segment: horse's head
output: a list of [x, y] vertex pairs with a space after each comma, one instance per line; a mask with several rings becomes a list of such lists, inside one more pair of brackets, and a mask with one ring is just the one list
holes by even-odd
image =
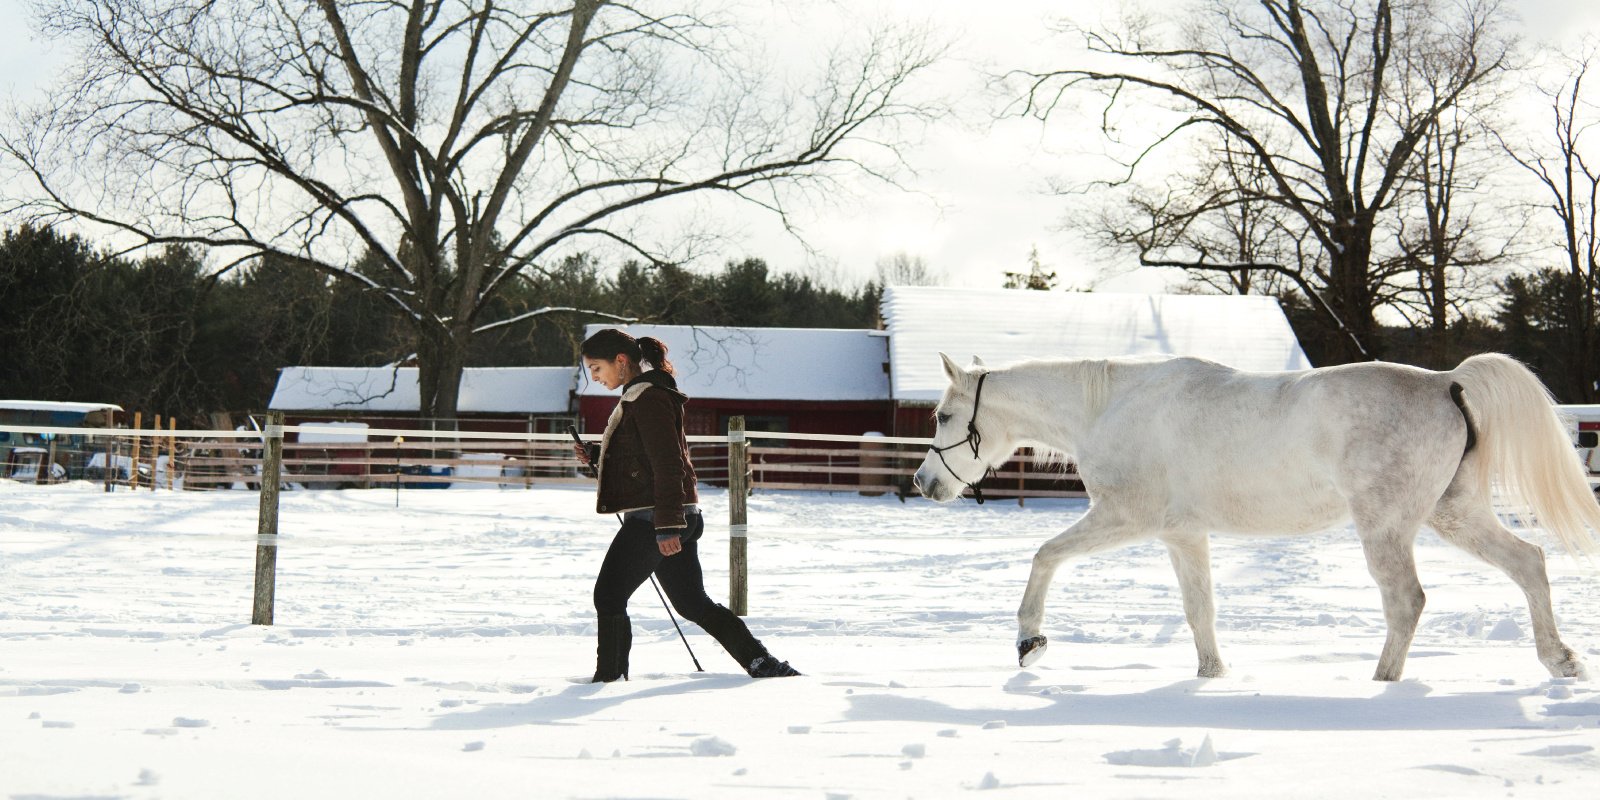
[[982, 502], [976, 487], [988, 473], [994, 460], [1002, 460], [1009, 452], [1004, 436], [992, 418], [984, 419], [983, 389], [989, 372], [976, 356], [971, 369], [960, 368], [944, 352], [940, 354], [949, 383], [935, 411], [936, 427], [933, 444], [913, 479], [913, 485], [926, 497], [941, 502], [957, 498], [965, 487], [972, 486]]

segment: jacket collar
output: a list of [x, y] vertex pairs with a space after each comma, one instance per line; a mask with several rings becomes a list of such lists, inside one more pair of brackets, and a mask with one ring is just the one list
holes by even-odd
[[647, 389], [654, 386], [668, 391], [682, 402], [686, 402], [689, 398], [678, 389], [676, 381], [670, 373], [657, 369], [652, 369], [642, 373], [624, 386], [621, 398], [622, 403], [635, 400]]
[[660, 370], [651, 370], [643, 373], [625, 385], [619, 401], [610, 414], [602, 438], [600, 463], [597, 467], [597, 475], [603, 475], [605, 460], [611, 451], [610, 443], [613, 434], [620, 423], [623, 411], [623, 404], [637, 399], [648, 389], [654, 386], [670, 392], [674, 399], [681, 403], [687, 403], [688, 397], [676, 389], [676, 380], [669, 374]]

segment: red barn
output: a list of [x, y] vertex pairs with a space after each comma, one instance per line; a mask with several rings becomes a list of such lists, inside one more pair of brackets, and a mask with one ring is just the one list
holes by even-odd
[[[636, 337], [650, 336], [665, 342], [681, 390], [690, 397], [685, 424], [690, 435], [722, 435], [731, 416], [744, 415], [748, 430], [859, 435], [870, 431], [883, 432], [893, 423], [887, 369], [888, 343], [883, 331], [865, 330], [758, 328], [639, 325], [623, 326], [589, 325], [587, 335], [607, 327], [617, 327]], [[620, 391], [611, 391], [590, 382], [580, 368], [578, 383], [579, 411], [585, 432], [602, 432]]]

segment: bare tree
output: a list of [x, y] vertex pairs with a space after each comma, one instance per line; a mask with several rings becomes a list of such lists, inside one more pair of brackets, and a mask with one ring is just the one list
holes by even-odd
[[[1134, 19], [1119, 32], [1080, 31], [1089, 53], [1084, 66], [1030, 75], [1020, 108], [1045, 120], [1057, 111], [1067, 89], [1094, 88], [1106, 96], [1104, 131], [1115, 139], [1114, 114], [1140, 99], [1147, 119], [1153, 103], [1171, 112], [1170, 122], [1137, 147], [1127, 173], [1134, 176], [1155, 150], [1197, 126], [1219, 129], [1264, 176], [1265, 187], [1242, 180], [1206, 205], [1220, 210], [1254, 200], [1290, 214], [1322, 252], [1299, 263], [1250, 262], [1221, 265], [1225, 269], [1275, 270], [1309, 292], [1314, 304], [1341, 336], [1333, 341], [1333, 361], [1369, 359], [1377, 356], [1375, 309], [1380, 305], [1385, 279], [1373, 270], [1375, 237], [1402, 192], [1407, 166], [1439, 116], [1507, 68], [1511, 42], [1499, 31], [1503, 15], [1497, 0], [1464, 0], [1458, 3], [1429, 0], [1211, 0], [1209, 14], [1181, 31], [1179, 45], [1158, 41], [1154, 27]], [[1440, 77], [1431, 89], [1401, 79], [1409, 66], [1427, 58]], [[1152, 259], [1164, 265], [1218, 268], [1192, 260]]]
[[[73, 42], [82, 54], [61, 89], [41, 105], [15, 112], [0, 145], [14, 171], [9, 210], [46, 222], [69, 219], [106, 226], [140, 245], [200, 244], [223, 252], [223, 268], [271, 255], [363, 284], [412, 320], [424, 415], [453, 418], [468, 341], [475, 332], [562, 309], [540, 308], [510, 320], [481, 319], [497, 291], [583, 243], [610, 243], [649, 263], [668, 263], [674, 237], [649, 231], [642, 214], [673, 198], [718, 192], [786, 214], [794, 191], [862, 171], [883, 177], [897, 165], [901, 126], [925, 120], [932, 106], [908, 100], [909, 83], [938, 56], [922, 35], [881, 33], [832, 54], [816, 87], [765, 92], [755, 58], [741, 60], [731, 28], [663, 2], [581, 0], [38, 0], [44, 35]], [[370, 252], [380, 268], [358, 272], [349, 266]]]
[[1430, 367], [1451, 368], [1460, 355], [1451, 347], [1450, 324], [1470, 314], [1471, 308], [1495, 294], [1494, 271], [1526, 250], [1516, 245], [1527, 218], [1516, 204], [1500, 201], [1489, 178], [1500, 162], [1485, 146], [1494, 140], [1475, 113], [1459, 106], [1443, 113], [1424, 137], [1409, 167], [1407, 198], [1398, 204], [1399, 218], [1387, 259], [1374, 267], [1387, 281], [1383, 302], [1404, 316], [1413, 328], [1428, 330]]
[[1600, 332], [1597, 328], [1596, 304], [1600, 289], [1600, 155], [1600, 97], [1586, 83], [1589, 70], [1600, 55], [1600, 41], [1592, 38], [1583, 44], [1580, 55], [1568, 59], [1570, 69], [1557, 86], [1538, 89], [1549, 102], [1545, 140], [1514, 143], [1500, 140], [1504, 150], [1539, 181], [1560, 235], [1555, 249], [1560, 252], [1568, 275], [1579, 288], [1580, 302], [1573, 339], [1577, 351], [1571, 361], [1583, 375], [1575, 383], [1583, 388], [1585, 402], [1600, 398], [1596, 383], [1597, 360], [1600, 356]]
[[922, 256], [901, 251], [889, 256], [879, 258], [875, 263], [876, 283], [879, 287], [899, 286], [938, 286], [944, 284], [945, 278], [943, 273], [930, 267]]
[[[1126, 186], [1126, 197], [1117, 202], [1096, 202], [1091, 213], [1073, 215], [1069, 227], [1115, 248], [1134, 248], [1139, 253], [1141, 266], [1171, 266], [1186, 270], [1194, 290], [1207, 293], [1283, 295], [1295, 284], [1284, 276], [1310, 276], [1306, 262], [1320, 251], [1306, 247], [1307, 233], [1283, 209], [1261, 198], [1270, 190], [1265, 171], [1223, 133], [1196, 143], [1192, 167], [1168, 176], [1162, 183]], [[1310, 294], [1316, 287], [1301, 287]]]

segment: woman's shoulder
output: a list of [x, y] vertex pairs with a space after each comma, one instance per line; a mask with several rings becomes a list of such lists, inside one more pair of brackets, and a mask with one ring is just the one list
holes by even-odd
[[623, 392], [622, 402], [669, 402], [673, 401], [684, 402], [689, 398], [673, 385], [668, 385], [663, 382], [644, 380], [631, 385]]

